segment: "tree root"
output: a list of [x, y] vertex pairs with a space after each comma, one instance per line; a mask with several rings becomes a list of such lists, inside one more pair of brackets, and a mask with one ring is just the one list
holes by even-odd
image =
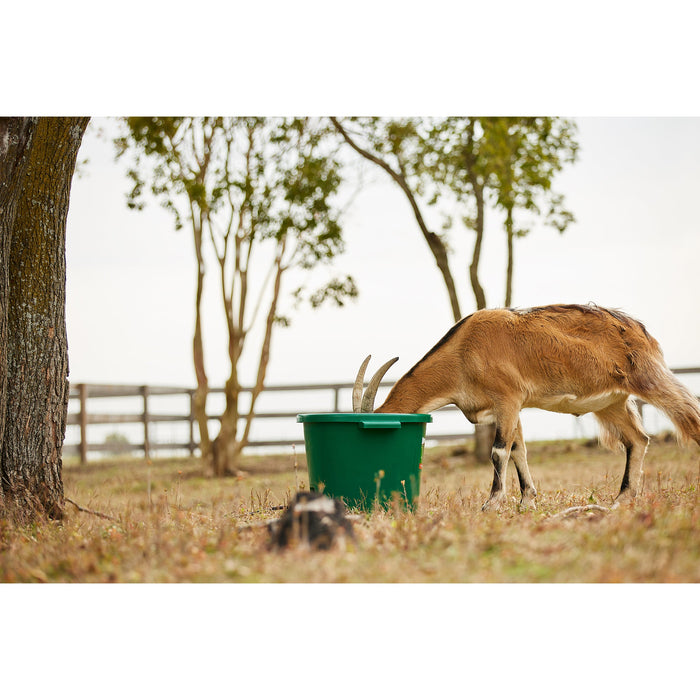
[[115, 522], [119, 522], [119, 520], [109, 515], [88, 509], [82, 507], [70, 499], [64, 496], [64, 500], [69, 503], [75, 507], [80, 511], [86, 513], [109, 520]]

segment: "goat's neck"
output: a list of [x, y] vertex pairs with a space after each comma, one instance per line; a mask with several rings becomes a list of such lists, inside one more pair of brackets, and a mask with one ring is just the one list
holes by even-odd
[[454, 402], [448, 390], [449, 385], [445, 380], [442, 373], [430, 367], [424, 367], [422, 363], [415, 367], [400, 379], [392, 389], [383, 405], [375, 411], [379, 413], [427, 413]]

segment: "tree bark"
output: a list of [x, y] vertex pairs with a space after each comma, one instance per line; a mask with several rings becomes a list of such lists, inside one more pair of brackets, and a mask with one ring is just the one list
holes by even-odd
[[7, 332], [3, 349], [7, 370], [6, 384], [0, 403], [6, 407], [0, 466], [2, 489], [6, 502], [21, 515], [30, 518], [42, 513], [52, 518], [62, 518], [64, 504], [61, 451], [65, 434], [68, 394], [68, 361], [65, 316], [65, 235], [71, 183], [80, 144], [89, 119], [85, 118], [38, 118], [31, 145], [28, 149], [26, 166], [17, 195], [16, 211], [10, 237], [8, 256], [3, 258], [3, 267], [9, 283], [6, 295]]
[[19, 197], [22, 189], [22, 183], [28, 160], [28, 155], [36, 127], [37, 118], [0, 118], [0, 457], [2, 452], [6, 407], [7, 377], [7, 331], [9, 292], [9, 267], [10, 246]]

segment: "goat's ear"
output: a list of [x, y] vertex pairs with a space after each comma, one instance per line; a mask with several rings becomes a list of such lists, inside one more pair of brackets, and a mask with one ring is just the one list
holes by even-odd
[[368, 355], [361, 365], [354, 384], [352, 397], [353, 411], [355, 413], [361, 412], [361, 407], [363, 390], [364, 374], [372, 355]]
[[373, 413], [375, 397], [380, 383], [387, 371], [400, 358], [396, 357], [387, 362], [379, 368], [370, 381], [367, 389], [362, 400], [361, 412], [368, 413]]

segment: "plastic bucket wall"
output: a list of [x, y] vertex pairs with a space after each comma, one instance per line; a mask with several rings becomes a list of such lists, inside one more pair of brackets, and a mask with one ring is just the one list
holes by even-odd
[[303, 423], [310, 488], [336, 498], [342, 498], [347, 506], [369, 509], [377, 502], [382, 505], [390, 503], [396, 496], [409, 507], [413, 507], [415, 501], [419, 495], [422, 454], [426, 425], [433, 418], [427, 414], [322, 413], [297, 415], [297, 421]]

